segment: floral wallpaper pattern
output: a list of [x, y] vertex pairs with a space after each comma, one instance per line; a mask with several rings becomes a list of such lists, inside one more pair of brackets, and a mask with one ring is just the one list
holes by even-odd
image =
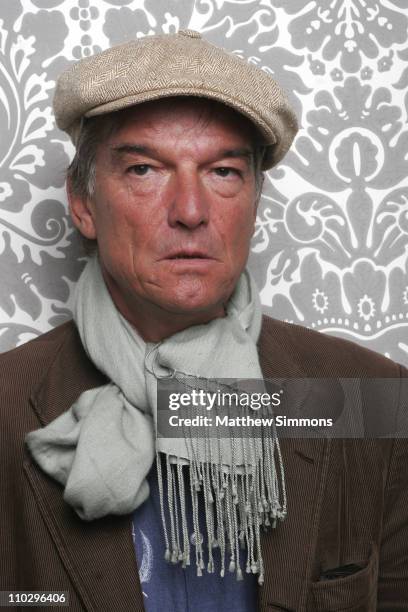
[[159, 32], [173, 32], [183, 28], [199, 30], [205, 37], [254, 63], [275, 77], [284, 87], [298, 115], [301, 128], [292, 149], [281, 164], [267, 174], [249, 264], [258, 284], [266, 314], [354, 341], [408, 364], [408, 8], [405, 0], [332, 0], [181, 0], [9, 0], [0, 5], [0, 311], [0, 351], [8, 350], [69, 319], [73, 290], [85, 261], [67, 213], [63, 176], [74, 149], [68, 140], [54, 125], [51, 104], [56, 77], [69, 63], [129, 39]]

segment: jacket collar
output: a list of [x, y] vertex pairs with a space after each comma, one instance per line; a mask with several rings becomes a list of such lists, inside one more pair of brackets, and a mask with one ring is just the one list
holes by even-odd
[[[46, 425], [70, 408], [82, 392], [105, 384], [109, 381], [104, 374], [96, 368], [87, 355], [82, 345], [79, 335], [74, 323], [70, 322], [61, 326], [61, 336], [50, 351], [48, 363], [44, 369], [44, 374], [32, 392], [30, 401], [42, 425]], [[265, 379], [276, 380], [283, 384], [288, 383], [290, 379], [302, 380], [304, 385], [301, 395], [306, 398], [309, 387], [306, 374], [301, 365], [289, 353], [279, 340], [276, 331], [276, 323], [273, 319], [264, 316], [260, 337], [258, 343], [258, 350], [261, 368]]]

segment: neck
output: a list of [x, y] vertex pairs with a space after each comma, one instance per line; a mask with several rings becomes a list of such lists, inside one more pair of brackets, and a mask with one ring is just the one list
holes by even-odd
[[136, 330], [145, 342], [151, 342], [156, 343], [181, 331], [195, 325], [205, 324], [216, 318], [224, 317], [226, 313], [223, 304], [218, 304], [211, 308], [204, 311], [196, 312], [176, 312], [168, 311], [153, 302], [148, 302], [141, 299], [137, 296], [125, 296], [111, 276], [102, 267], [102, 271], [105, 282], [111, 296], [112, 300], [119, 311]]

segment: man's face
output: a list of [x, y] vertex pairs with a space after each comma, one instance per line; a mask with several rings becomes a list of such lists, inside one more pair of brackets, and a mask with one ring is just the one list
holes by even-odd
[[128, 110], [119, 129], [98, 148], [96, 158], [95, 190], [93, 196], [82, 204], [89, 212], [87, 223], [77, 226], [89, 238], [96, 238], [103, 272], [112, 296], [122, 312], [149, 307], [177, 315], [200, 313], [209, 319], [220, 315], [246, 263], [256, 214], [256, 184], [253, 163], [252, 133], [249, 122], [224, 106], [197, 99], [178, 99], [147, 103]]

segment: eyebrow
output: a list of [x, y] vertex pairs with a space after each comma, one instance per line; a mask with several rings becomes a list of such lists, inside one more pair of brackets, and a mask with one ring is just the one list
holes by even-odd
[[157, 151], [154, 149], [143, 145], [133, 144], [129, 144], [125, 143], [123, 144], [111, 147], [111, 151], [119, 156], [129, 154], [142, 154], [146, 155], [151, 156], [157, 155]]
[[[120, 156], [128, 154], [140, 154], [152, 157], [159, 157], [160, 153], [154, 148], [144, 145], [124, 143], [112, 147], [111, 150], [113, 154]], [[241, 147], [240, 148], [224, 149], [219, 150], [215, 156], [216, 159], [229, 158], [245, 158], [249, 163], [253, 160], [254, 153], [251, 148]]]
[[242, 147], [240, 148], [221, 150], [219, 157], [222, 158], [226, 157], [237, 158], [245, 158], [250, 163], [254, 156], [254, 151], [250, 148]]

